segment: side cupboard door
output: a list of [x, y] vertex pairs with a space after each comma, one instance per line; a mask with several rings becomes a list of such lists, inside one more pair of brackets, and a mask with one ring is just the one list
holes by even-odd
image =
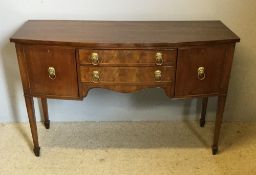
[[29, 79], [30, 85], [30, 91], [31, 95], [36, 95], [38, 96], [43, 95], [49, 97], [74, 98], [78, 98], [77, 72], [76, 68], [75, 49], [71, 48], [53, 46], [33, 45], [25, 45], [24, 48], [25, 55], [27, 66], [27, 71]]
[[180, 48], [178, 51], [177, 69], [176, 74], [175, 97], [197, 96], [210, 95], [225, 94], [227, 91], [229, 78], [232, 62], [234, 50], [234, 44], [228, 44], [230, 45], [206, 46], [200, 47], [196, 47]]

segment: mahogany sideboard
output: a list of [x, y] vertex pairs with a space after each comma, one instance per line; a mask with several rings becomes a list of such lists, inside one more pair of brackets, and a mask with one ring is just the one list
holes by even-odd
[[28, 20], [9, 40], [15, 43], [23, 89], [34, 146], [34, 152], [37, 157], [41, 154], [38, 139], [37, 128], [34, 110], [33, 97], [41, 98], [45, 127], [49, 130], [50, 123], [47, 106], [47, 98], [82, 100], [91, 88], [104, 88], [126, 93], [135, 91], [145, 88], [161, 87], [169, 98], [202, 98], [202, 108], [200, 126], [204, 127], [208, 96], [218, 96], [218, 103], [212, 149], [213, 154], [218, 153], [218, 142], [228, 87], [235, 45], [240, 39], [220, 21], [107, 21], [79, 21], [57, 20]]

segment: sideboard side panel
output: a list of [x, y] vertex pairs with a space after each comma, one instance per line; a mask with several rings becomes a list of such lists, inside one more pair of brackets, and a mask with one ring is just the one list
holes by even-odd
[[233, 59], [235, 48], [235, 43], [231, 44], [226, 47], [226, 53], [223, 65], [223, 72], [221, 78], [222, 76], [220, 87], [220, 93], [222, 94], [226, 94], [228, 90], [229, 83], [231, 70], [232, 66]]
[[22, 83], [24, 94], [25, 95], [30, 95], [30, 84], [28, 76], [28, 74], [27, 70], [28, 70], [25, 57], [24, 52], [23, 46], [21, 44], [17, 43], [15, 44], [17, 56], [18, 60], [18, 62], [20, 73]]

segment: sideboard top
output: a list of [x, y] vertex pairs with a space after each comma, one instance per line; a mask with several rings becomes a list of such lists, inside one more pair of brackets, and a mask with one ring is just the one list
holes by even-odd
[[145, 47], [143, 46], [152, 47], [173, 47], [205, 44], [210, 43], [219, 43], [240, 42], [240, 38], [236, 35], [220, 21], [80, 21], [58, 20], [29, 20], [19, 28], [19, 29], [10, 39], [11, 42], [21, 43], [42, 44], [67, 45], [70, 46], [85, 46], [92, 47], [96, 46], [117, 47]]

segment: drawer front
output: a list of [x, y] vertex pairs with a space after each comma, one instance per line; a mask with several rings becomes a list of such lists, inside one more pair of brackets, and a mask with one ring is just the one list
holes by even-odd
[[152, 66], [157, 65], [175, 65], [176, 63], [176, 57], [177, 53], [176, 49], [162, 50], [108, 50], [97, 50], [79, 49], [78, 51], [78, 55], [80, 63], [80, 65], [87, 65], [112, 66], [116, 65], [135, 66], [143, 66], [148, 65]]
[[225, 65], [226, 55], [226, 46], [207, 46], [209, 47], [193, 48], [183, 48], [178, 50], [179, 54], [177, 62], [176, 83], [175, 90], [175, 96], [178, 97], [209, 94], [217, 94], [220, 90], [221, 79], [224, 75], [223, 73], [223, 69]]
[[96, 84], [111, 85], [111, 84], [116, 85], [144, 85], [165, 84], [171, 83], [174, 81], [174, 77], [175, 73], [174, 67], [170, 66], [154, 67], [90, 67], [82, 66], [80, 67], [81, 77], [81, 82], [88, 83]]
[[75, 49], [47, 46], [36, 46], [25, 46], [24, 48], [27, 66], [30, 85], [31, 95], [39, 95], [54, 96], [75, 98], [78, 97], [77, 73], [76, 66], [75, 53]]

